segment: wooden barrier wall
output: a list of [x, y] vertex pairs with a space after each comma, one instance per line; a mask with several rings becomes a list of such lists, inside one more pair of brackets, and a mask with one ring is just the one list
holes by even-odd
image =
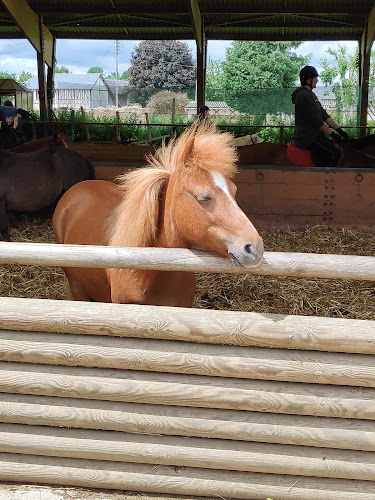
[[[373, 500], [375, 488], [375, 321], [146, 306], [44, 300], [0, 297], [0, 480], [187, 495], [217, 498], [295, 500]], [[288, 254], [296, 275], [314, 274], [314, 264], [323, 273], [329, 257]], [[31, 253], [25, 257], [17, 244], [6, 243], [0, 246], [1, 261], [29, 261]], [[280, 254], [267, 253], [262, 272], [283, 273], [285, 261]], [[46, 249], [36, 244], [22, 244], [26, 255], [31, 247], [40, 248], [39, 265], [48, 265], [57, 259], [50, 246]], [[361, 257], [361, 266], [353, 256], [351, 278], [360, 280], [367, 265], [374, 265], [374, 257]], [[94, 262], [101, 267], [113, 265], [113, 257], [96, 246]], [[74, 249], [60, 245], [68, 254]], [[166, 264], [152, 262], [143, 267]], [[331, 264], [329, 272], [333, 278], [335, 271]], [[80, 261], [91, 258], [88, 252]]]
[[[361, 229], [374, 231], [375, 223], [375, 169], [365, 168], [342, 169], [316, 168], [308, 168], [292, 166], [247, 165], [246, 149], [242, 148], [245, 152], [239, 155], [239, 172], [235, 180], [238, 187], [237, 200], [240, 206], [256, 226], [265, 229], [302, 229], [308, 226], [322, 225], [328, 227]], [[97, 178], [113, 181], [120, 174], [146, 164], [145, 156], [155, 150], [154, 146], [130, 146], [106, 144], [71, 143], [68, 147], [77, 151], [93, 162]]]

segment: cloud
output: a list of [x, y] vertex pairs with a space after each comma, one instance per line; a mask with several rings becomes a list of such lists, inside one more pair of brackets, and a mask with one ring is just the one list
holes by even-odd
[[[115, 40], [84, 40], [58, 39], [56, 45], [56, 58], [58, 66], [66, 66], [72, 73], [86, 73], [90, 67], [101, 66], [106, 74], [116, 71]], [[16, 39], [14, 40], [4, 40], [0, 45], [0, 70], [18, 75], [23, 71], [28, 71], [37, 76], [37, 60], [36, 51], [26, 39]], [[351, 53], [357, 45], [356, 41], [308, 41], [301, 44], [295, 51], [299, 55], [313, 54], [310, 63], [320, 69], [320, 61], [324, 56], [331, 57], [325, 53], [329, 47], [337, 48], [340, 43], [347, 45]], [[140, 40], [120, 40], [119, 45], [118, 65], [120, 74], [130, 67], [131, 53]], [[207, 46], [207, 56], [213, 60], [225, 60], [227, 48], [231, 46], [232, 41], [222, 40], [209, 40]], [[189, 47], [196, 61], [196, 44], [194, 40], [183, 40]]]
[[346, 45], [348, 48], [348, 53], [353, 53], [358, 44], [356, 41], [309, 41], [302, 44], [294, 51], [299, 55], [304, 55], [313, 54], [311, 60], [310, 58], [309, 64], [316, 67], [318, 71], [322, 68], [320, 62], [325, 56], [331, 62], [335, 59], [327, 53], [328, 48], [337, 49], [341, 45]]

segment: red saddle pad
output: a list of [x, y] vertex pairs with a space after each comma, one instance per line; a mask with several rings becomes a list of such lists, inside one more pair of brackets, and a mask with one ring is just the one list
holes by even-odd
[[315, 167], [312, 158], [311, 151], [309, 150], [299, 148], [291, 144], [287, 145], [287, 157], [289, 161], [299, 166], [308, 167]]

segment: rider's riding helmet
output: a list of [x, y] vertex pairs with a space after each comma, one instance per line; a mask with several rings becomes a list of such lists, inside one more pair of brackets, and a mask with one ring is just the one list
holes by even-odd
[[307, 65], [301, 69], [299, 75], [301, 83], [301, 85], [306, 85], [306, 81], [311, 78], [318, 77], [319, 75], [315, 67]]

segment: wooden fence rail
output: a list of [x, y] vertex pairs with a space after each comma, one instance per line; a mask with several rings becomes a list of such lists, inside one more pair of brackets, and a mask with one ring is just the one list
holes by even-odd
[[263, 260], [259, 266], [252, 268], [242, 268], [227, 259], [213, 256], [207, 252], [197, 250], [162, 248], [132, 248], [82, 245], [61, 245], [38, 243], [18, 243], [0, 242], [0, 264], [26, 264], [47, 266], [86, 267], [101, 268], [105, 267], [114, 268], [128, 268], [219, 273], [226, 273], [307, 277], [367, 280], [375, 281], [375, 257], [326, 254], [313, 254], [282, 252], [265, 252]]
[[[10, 481], [185, 495], [253, 500], [374, 500], [375, 485], [375, 321], [196, 309], [0, 297], [0, 481]], [[104, 267], [142, 267], [156, 269], [195, 269], [217, 272], [239, 272], [228, 260], [189, 250], [127, 249], [19, 243], [0, 243], [0, 263]], [[274, 253], [266, 252], [264, 262], [250, 273], [364, 279], [375, 279], [374, 257], [363, 257]]]

